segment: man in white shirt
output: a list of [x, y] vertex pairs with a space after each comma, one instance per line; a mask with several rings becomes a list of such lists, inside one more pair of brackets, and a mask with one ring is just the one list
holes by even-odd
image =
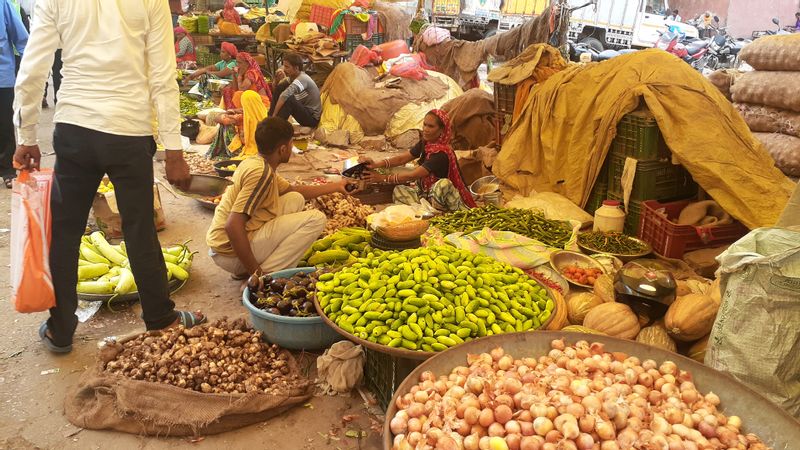
[[674, 9], [668, 19], [669, 20], [677, 22], [682, 22], [682, 18], [679, 14], [679, 10], [678, 9]]
[[70, 352], [77, 319], [75, 315], [78, 249], [94, 194], [102, 177], [107, 174], [114, 185], [130, 262], [141, 300], [144, 320], [148, 330], [161, 329], [181, 323], [190, 327], [205, 320], [202, 314], [175, 310], [169, 296], [165, 266], [153, 219], [153, 156], [157, 148], [152, 135], [152, 120], [155, 111], [161, 141], [166, 148], [166, 176], [170, 183], [186, 188], [190, 181], [189, 171], [181, 150], [179, 104], [171, 19], [168, 3], [162, 0], [37, 0], [30, 38], [17, 78], [14, 117], [19, 143], [14, 158], [16, 164], [31, 169], [38, 168], [40, 161], [37, 132], [43, 89], [57, 48], [62, 48], [64, 77], [54, 118], [56, 124], [53, 143], [56, 155], [55, 171], [51, 197], [52, 229], [50, 263], [57, 304], [38, 331], [43, 343], [51, 352]]

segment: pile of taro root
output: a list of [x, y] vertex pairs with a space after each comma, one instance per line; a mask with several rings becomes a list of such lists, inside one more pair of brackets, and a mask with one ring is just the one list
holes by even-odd
[[179, 387], [205, 393], [240, 394], [254, 392], [277, 394], [306, 386], [310, 383], [294, 369], [292, 355], [274, 345], [270, 345], [262, 341], [261, 332], [250, 329], [242, 318], [229, 322], [225, 317], [211, 324], [186, 329], [182, 326], [162, 332], [147, 332], [121, 344], [121, 350], [114, 359], [106, 363], [105, 368], [107, 372], [137, 380], [169, 384]]

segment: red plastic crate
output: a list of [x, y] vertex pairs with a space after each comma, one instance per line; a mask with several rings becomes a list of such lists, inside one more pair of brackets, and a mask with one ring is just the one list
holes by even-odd
[[[349, 14], [345, 16], [343, 21], [347, 35], [362, 35], [368, 31], [369, 22], [363, 22], [352, 15]], [[371, 20], [376, 20], [376, 28], [372, 33], [383, 33], [383, 27], [380, 19], [377, 14], [374, 12], [370, 14]]]
[[332, 16], [335, 11], [334, 8], [327, 7], [315, 4], [311, 6], [310, 17], [309, 21], [317, 24], [326, 28], [330, 28], [333, 18]]
[[[669, 258], [681, 258], [686, 252], [735, 242], [750, 231], [738, 221], [731, 224], [712, 227], [699, 227], [675, 224], [680, 212], [693, 201], [687, 200], [669, 203], [661, 203], [657, 201], [650, 200], [642, 202], [642, 215], [640, 224], [639, 237], [650, 244], [656, 253]], [[658, 212], [661, 208], [666, 213], [666, 217]]]

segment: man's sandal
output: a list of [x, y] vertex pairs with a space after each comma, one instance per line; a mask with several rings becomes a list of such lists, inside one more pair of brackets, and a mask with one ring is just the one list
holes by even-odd
[[72, 345], [62, 346], [58, 346], [54, 344], [52, 340], [47, 334], [48, 327], [47, 326], [47, 321], [45, 321], [40, 325], [38, 333], [41, 340], [43, 344], [50, 352], [60, 354], [64, 354], [72, 352]]

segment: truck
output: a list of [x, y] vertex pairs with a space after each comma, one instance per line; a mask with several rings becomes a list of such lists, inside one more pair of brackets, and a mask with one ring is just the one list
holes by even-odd
[[[699, 38], [699, 32], [694, 26], [668, 19], [671, 10], [667, 0], [594, 0], [594, 4], [583, 8], [578, 7], [585, 5], [588, 0], [569, 0], [570, 7], [575, 8], [570, 17], [568, 36], [571, 41], [584, 43], [599, 52], [607, 49], [648, 48], [654, 47], [662, 32], [672, 28], [683, 34], [688, 38]], [[503, 18], [498, 25], [498, 32], [504, 32], [522, 24], [533, 16], [520, 16], [516, 17]]]
[[540, 14], [548, 4], [550, 0], [433, 0], [433, 24], [438, 27], [447, 29], [454, 35], [458, 37], [483, 39], [496, 34], [500, 22], [507, 16], [525, 16], [530, 17]]

